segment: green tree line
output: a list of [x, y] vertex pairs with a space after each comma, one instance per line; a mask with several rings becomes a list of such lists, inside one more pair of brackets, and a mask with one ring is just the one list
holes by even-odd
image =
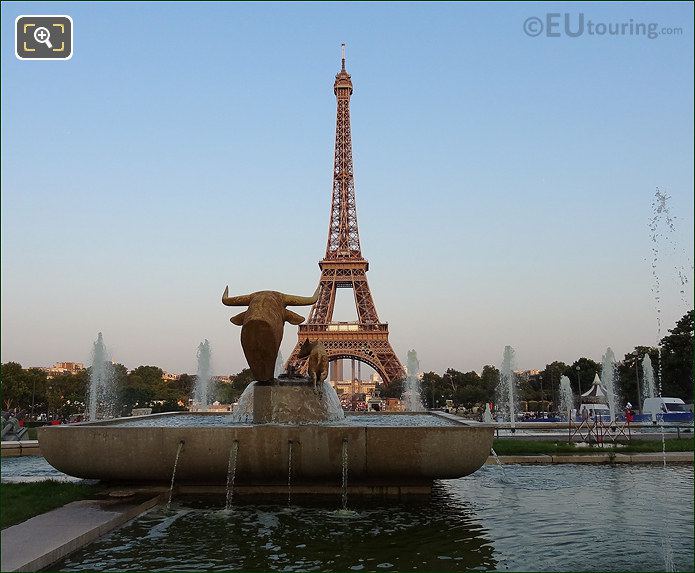
[[[693, 332], [695, 313], [689, 310], [661, 341], [661, 349], [638, 345], [618, 363], [618, 398], [622, 403], [629, 401], [638, 405], [638, 375], [641, 383], [641, 361], [647, 352], [650, 356], [657, 379], [662, 379], [662, 395], [682, 398], [686, 403], [693, 400]], [[19, 410], [29, 414], [33, 410], [35, 414], [45, 413], [62, 417], [84, 412], [89, 384], [90, 368], [75, 374], [58, 374], [49, 378], [46, 372], [37, 368], [24, 368], [16, 362], [0, 364], [0, 377], [3, 410]], [[113, 366], [118, 411], [125, 416], [135, 407], [152, 407], [154, 412], [186, 409], [196, 381], [196, 375], [183, 374], [176, 380], [164, 382], [162, 369], [156, 366], [142, 365], [129, 372], [121, 363]], [[468, 408], [494, 400], [496, 388], [499, 382], [499, 371], [495, 366], [485, 365], [480, 374], [473, 371], [462, 372], [449, 368], [442, 374], [428, 372], [423, 375], [421, 385], [424, 402], [430, 407], [444, 406], [446, 399]], [[546, 365], [539, 375], [518, 380], [519, 399], [531, 402], [548, 401], [558, 405], [560, 377], [568, 376], [575, 396], [588, 390], [596, 374], [601, 375], [601, 364], [589, 358], [580, 357], [571, 364], [556, 360]], [[212, 399], [224, 403], [234, 403], [253, 378], [250, 370], [246, 369], [231, 377], [231, 383], [215, 383], [211, 393]], [[383, 397], [401, 397], [403, 388], [402, 382], [396, 381], [380, 389]]]
[[[693, 398], [693, 325], [695, 317], [694, 311], [690, 311], [684, 315], [661, 341], [661, 352], [655, 347], [637, 346], [617, 364], [618, 384], [618, 399], [620, 403], [630, 402], [636, 407], [639, 403], [638, 388], [642, 388], [642, 361], [647, 352], [652, 362], [657, 384], [660, 376], [662, 381], [662, 395], [681, 398], [688, 404]], [[430, 408], [444, 405], [446, 400], [452, 400], [455, 405], [468, 408], [494, 400], [496, 388], [499, 382], [499, 371], [495, 366], [485, 365], [480, 375], [473, 371], [464, 373], [451, 368], [440, 374], [433, 372], [424, 373], [421, 382], [421, 390], [424, 402]], [[534, 410], [541, 401], [550, 402], [557, 407], [559, 400], [560, 380], [562, 376], [568, 376], [575, 397], [589, 389], [597, 373], [601, 377], [601, 364], [587, 357], [580, 357], [571, 364], [560, 361], [554, 361], [545, 365], [538, 375], [518, 378], [517, 382], [519, 400], [530, 402], [529, 409]], [[400, 381], [381, 388], [382, 397], [400, 397], [404, 388]]]
[[[0, 365], [0, 376], [3, 410], [17, 410], [28, 416], [33, 412], [36, 416], [44, 413], [51, 417], [68, 418], [73, 415], [83, 413], [87, 402], [91, 368], [73, 374], [65, 373], [51, 375], [39, 368], [24, 368], [16, 362], [8, 362]], [[146, 365], [140, 366], [129, 372], [123, 364], [114, 364], [112, 368], [115, 391], [116, 414], [129, 415], [134, 407], [152, 407], [154, 412], [186, 410], [196, 382], [196, 375], [183, 374], [176, 380], [168, 381], [162, 380], [163, 372], [159, 367]], [[217, 400], [224, 404], [234, 402], [252, 379], [251, 371], [246, 369], [232, 377], [231, 383], [214, 382], [211, 395], [213, 401]]]

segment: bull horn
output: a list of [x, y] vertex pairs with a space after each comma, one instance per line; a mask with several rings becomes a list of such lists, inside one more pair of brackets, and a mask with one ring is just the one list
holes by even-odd
[[285, 306], [302, 306], [313, 305], [318, 299], [319, 294], [320, 290], [320, 283], [314, 294], [310, 297], [304, 297], [300, 296], [283, 294], [283, 297]]
[[222, 297], [222, 304], [229, 306], [248, 306], [251, 299], [251, 295], [246, 295], [230, 297], [228, 295], [228, 286], [226, 286], [225, 290]]

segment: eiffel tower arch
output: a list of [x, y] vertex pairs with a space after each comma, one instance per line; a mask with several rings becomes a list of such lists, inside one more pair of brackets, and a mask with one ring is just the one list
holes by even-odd
[[[334, 91], [337, 101], [336, 128], [332, 196], [328, 236], [325, 257], [318, 263], [321, 270], [318, 301], [312, 306], [307, 322], [299, 326], [297, 343], [287, 362], [302, 372], [304, 364], [298, 357], [299, 350], [305, 339], [322, 341], [326, 349], [330, 361], [342, 359], [354, 359], [372, 366], [386, 384], [405, 377], [404, 369], [394, 352], [388, 339], [388, 324], [380, 322], [366, 276], [370, 264], [362, 257], [357, 221], [352, 154], [350, 119], [350, 97], [353, 92], [351, 77], [345, 69], [345, 48], [343, 44], [342, 67], [335, 80]], [[353, 290], [358, 321], [346, 323], [332, 321], [338, 288], [349, 288]]]

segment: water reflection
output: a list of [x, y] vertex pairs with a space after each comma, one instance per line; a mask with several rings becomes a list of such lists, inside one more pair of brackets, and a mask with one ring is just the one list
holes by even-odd
[[216, 497], [182, 499], [172, 505], [173, 515], [162, 509], [157, 509], [74, 555], [58, 566], [62, 570], [146, 570], [345, 571], [431, 570], [448, 571], [497, 568], [491, 540], [469, 504], [445, 490], [439, 490], [430, 502], [388, 503], [371, 504], [357, 500], [350, 505], [356, 514], [349, 517], [339, 516], [331, 499], [282, 508], [284, 499], [273, 503], [239, 499], [231, 512], [222, 511], [224, 501]]
[[[294, 506], [286, 507], [286, 497], [255, 499], [236, 498], [232, 511], [224, 512], [224, 497], [181, 498], [172, 505], [173, 514], [158, 508], [68, 558], [57, 566], [64, 571], [107, 570], [390, 571], [542, 570], [547, 571], [648, 571], [664, 570], [665, 557], [660, 534], [665, 518], [677, 536], [672, 536], [674, 566], [680, 570], [693, 570], [693, 467], [671, 467], [666, 471], [647, 466], [505, 466], [504, 476], [497, 467], [487, 466], [468, 478], [437, 482], [430, 499], [403, 502], [350, 500], [354, 515], [341, 515], [339, 496], [317, 499], [293, 499]], [[659, 489], [669, 491], [670, 504], [659, 503]]]
[[665, 571], [669, 560], [662, 546], [662, 532], [666, 523], [669, 530], [678, 532], [678, 536], [671, 536], [674, 567], [678, 570], [693, 570], [693, 468], [688, 466], [670, 466], [667, 471], [651, 466], [568, 465], [564, 466], [505, 466], [506, 478], [495, 479], [494, 467], [488, 466], [471, 477], [440, 483], [455, 496], [470, 499], [477, 517], [494, 538], [495, 556], [509, 570], [570, 571]]

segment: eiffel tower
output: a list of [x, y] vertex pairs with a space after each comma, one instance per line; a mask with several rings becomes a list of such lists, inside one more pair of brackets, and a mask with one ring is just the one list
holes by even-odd
[[[380, 323], [365, 273], [369, 270], [369, 263], [361, 254], [355, 199], [349, 104], [353, 89], [351, 78], [345, 67], [345, 44], [342, 48], [342, 67], [335, 80], [334, 90], [337, 100], [337, 113], [332, 198], [329, 228], [325, 258], [319, 262], [321, 273], [318, 300], [312, 307], [306, 323], [299, 325], [298, 341], [286, 364], [302, 372], [304, 364], [297, 357], [303, 340], [322, 341], [327, 351], [329, 360], [350, 359], [365, 363], [375, 369], [385, 384], [405, 377], [405, 373], [388, 340], [388, 323]], [[349, 288], [353, 290], [358, 318], [356, 322], [332, 322], [337, 288]]]

